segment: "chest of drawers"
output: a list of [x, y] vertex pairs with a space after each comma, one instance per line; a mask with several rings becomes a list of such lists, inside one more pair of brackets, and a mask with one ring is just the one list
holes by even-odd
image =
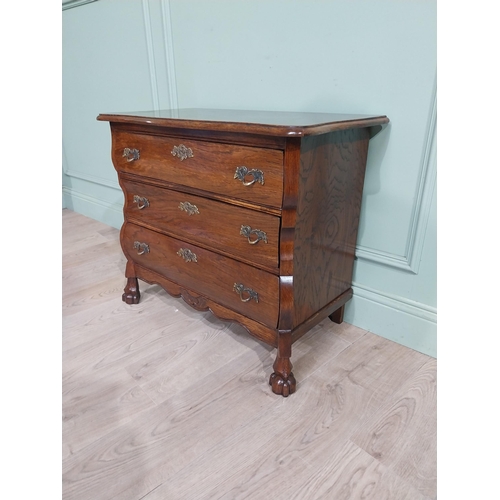
[[274, 393], [287, 396], [297, 389], [291, 362], [292, 343], [326, 317], [337, 323], [342, 322], [344, 305], [352, 296], [351, 281], [369, 139], [389, 121], [387, 117], [314, 113], [279, 113], [221, 110], [183, 109], [133, 113], [100, 114], [98, 120], [110, 122], [112, 138], [112, 160], [125, 196], [124, 220], [119, 240], [127, 260], [123, 300], [129, 304], [139, 303], [140, 295], [138, 279], [161, 285], [171, 295], [180, 296], [196, 310], [210, 310], [221, 319], [239, 322], [253, 336], [278, 349], [269, 383]]

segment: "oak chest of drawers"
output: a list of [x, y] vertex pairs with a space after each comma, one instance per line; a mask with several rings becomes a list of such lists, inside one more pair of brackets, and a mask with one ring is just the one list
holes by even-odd
[[273, 392], [287, 396], [295, 391], [296, 385], [290, 358], [293, 342], [326, 317], [338, 323], [342, 322], [344, 305], [352, 296], [351, 281], [369, 139], [389, 121], [387, 117], [314, 113], [279, 113], [224, 110], [182, 109], [134, 113], [100, 114], [97, 120], [110, 121], [112, 137], [112, 160], [125, 196], [124, 221], [120, 235], [121, 246], [127, 259], [124, 301], [129, 304], [138, 303], [140, 296], [138, 279], [161, 285], [170, 294], [181, 297], [197, 310], [211, 310], [218, 318], [239, 322], [255, 337], [278, 349], [270, 380]]

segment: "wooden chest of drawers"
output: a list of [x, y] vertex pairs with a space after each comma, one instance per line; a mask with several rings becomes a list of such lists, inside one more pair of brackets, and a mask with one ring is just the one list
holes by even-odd
[[220, 110], [182, 109], [135, 113], [99, 115], [98, 120], [110, 122], [112, 137], [112, 158], [125, 197], [124, 218], [120, 239], [127, 262], [123, 300], [130, 304], [138, 303], [140, 296], [138, 279], [161, 285], [170, 294], [181, 297], [197, 310], [210, 310], [221, 319], [239, 322], [254, 336], [278, 350], [270, 380], [273, 392], [287, 396], [295, 391], [296, 384], [290, 359], [292, 343], [327, 316], [337, 323], [342, 322], [344, 305], [352, 296], [351, 281], [369, 139], [389, 121], [387, 117], [309, 113], [278, 113]]

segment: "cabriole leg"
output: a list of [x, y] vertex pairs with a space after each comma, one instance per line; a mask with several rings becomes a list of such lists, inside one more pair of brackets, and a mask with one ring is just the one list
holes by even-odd
[[292, 365], [290, 360], [291, 356], [291, 347], [292, 341], [290, 332], [285, 333], [279, 333], [277, 356], [273, 366], [274, 371], [270, 377], [269, 383], [272, 387], [272, 391], [276, 394], [280, 394], [285, 397], [295, 392], [296, 386], [296, 381], [292, 371]]

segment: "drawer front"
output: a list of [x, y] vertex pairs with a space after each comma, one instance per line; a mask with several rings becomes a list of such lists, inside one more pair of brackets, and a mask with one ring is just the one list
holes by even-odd
[[272, 328], [277, 326], [279, 306], [279, 277], [215, 253], [127, 222], [123, 226], [121, 234], [121, 245], [127, 257], [138, 264], [154, 271], [177, 283], [201, 294], [233, 310]]
[[280, 207], [282, 203], [283, 185], [283, 152], [278, 150], [214, 143], [192, 140], [188, 138], [175, 138], [117, 131], [113, 132], [113, 162], [117, 170], [194, 188], [271, 207]]
[[280, 218], [271, 215], [196, 196], [158, 187], [122, 180], [122, 185], [125, 191], [125, 215], [127, 220], [142, 223], [192, 241], [198, 242], [248, 261], [278, 268], [278, 255]]

